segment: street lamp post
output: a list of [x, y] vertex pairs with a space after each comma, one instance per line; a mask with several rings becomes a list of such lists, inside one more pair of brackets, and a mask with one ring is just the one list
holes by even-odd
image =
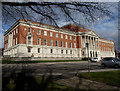
[[88, 53], [88, 72], [90, 72], [90, 66], [89, 55], [89, 43], [86, 43], [86, 45]]

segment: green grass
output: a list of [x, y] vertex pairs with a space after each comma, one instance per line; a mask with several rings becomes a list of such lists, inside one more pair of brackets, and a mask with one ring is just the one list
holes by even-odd
[[2, 63], [5, 64], [13, 64], [26, 63], [42, 63], [55, 62], [73, 62], [86, 61], [84, 60], [46, 60], [34, 61], [13, 61], [3, 60]]
[[24, 76], [19, 75], [21, 76], [17, 75], [19, 76], [15, 76], [15, 77], [13, 76], [9, 78], [3, 78], [3, 85], [2, 83], [3, 87], [3, 90], [6, 91], [39, 91], [37, 90], [42, 91], [75, 91], [75, 89], [62, 85], [58, 84], [53, 82], [53, 80], [50, 76], [48, 77], [35, 76], [33, 77], [27, 77], [21, 78]]
[[120, 70], [118, 71], [114, 71], [100, 72], [96, 72], [84, 73], [80, 73], [78, 76], [92, 80], [93, 80], [105, 83], [109, 85], [112, 85], [120, 87]]

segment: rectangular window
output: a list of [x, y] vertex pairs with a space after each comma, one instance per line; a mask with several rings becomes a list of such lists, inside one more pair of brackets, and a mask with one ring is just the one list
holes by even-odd
[[16, 29], [16, 33], [18, 33], [18, 29]]
[[31, 33], [31, 28], [30, 29], [29, 27], [28, 32]]
[[56, 41], [56, 46], [58, 46], [58, 41]]
[[51, 48], [50, 53], [53, 53], [53, 49], [52, 50]]
[[66, 51], [66, 55], [68, 53], [67, 49]]
[[50, 34], [51, 38], [53, 35], [53, 33], [51, 31]]
[[72, 50], [70, 50], [70, 54], [72, 54]]
[[38, 45], [42, 44], [40, 43], [41, 41], [40, 37], [39, 39], [38, 37]]
[[53, 40], [50, 40], [50, 45], [53, 46]]
[[47, 45], [47, 40], [45, 38], [44, 43], [44, 45]]
[[40, 48], [38, 48], [38, 53], [40, 53]]
[[38, 32], [39, 36], [41, 33], [39, 29]]
[[75, 41], [75, 37], [74, 35], [74, 39]]
[[70, 41], [70, 48], [72, 48], [72, 43]]
[[63, 50], [61, 50], [61, 54], [63, 54]]
[[31, 50], [32, 49], [28, 48], [28, 52], [31, 52]]
[[76, 43], [74, 43], [74, 48], [76, 48]]
[[72, 40], [72, 37], [70, 35], [70, 40]]
[[16, 39], [16, 45], [18, 42], [16, 37]]
[[47, 36], [47, 31], [44, 31], [44, 36]]
[[63, 41], [61, 41], [61, 47], [63, 47]]
[[67, 41], [66, 43], [65, 41], [66, 45], [66, 49], [68, 46]]
[[58, 33], [56, 33], [56, 37], [58, 38]]
[[61, 34], [61, 38], [63, 38], [63, 34]]
[[65, 35], [65, 39], [68, 39], [68, 37], [69, 36]]

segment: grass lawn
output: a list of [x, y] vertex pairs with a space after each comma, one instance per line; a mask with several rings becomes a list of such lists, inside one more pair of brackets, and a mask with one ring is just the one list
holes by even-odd
[[19, 63], [17, 64], [22, 63], [41, 63], [54, 62], [73, 62], [86, 61], [84, 60], [46, 60], [34, 61], [11, 61], [3, 60], [2, 63], [5, 64], [14, 64], [15, 62], [15, 64]]
[[47, 77], [36, 76], [32, 77], [25, 77], [25, 76], [21, 74], [16, 74], [18, 75], [7, 78], [3, 78], [3, 88], [2, 86], [3, 91], [39, 91], [37, 90], [42, 91], [75, 91], [75, 89], [62, 85], [54, 83], [51, 76]]
[[116, 71], [112, 71], [102, 72], [96, 72], [84, 73], [80, 73], [78, 76], [92, 80], [93, 80], [105, 83], [109, 85], [112, 85], [120, 87], [120, 70]]

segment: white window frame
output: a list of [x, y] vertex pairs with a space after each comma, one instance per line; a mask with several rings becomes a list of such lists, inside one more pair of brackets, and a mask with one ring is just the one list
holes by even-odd
[[50, 40], [50, 46], [53, 46], [53, 40]]
[[54, 36], [53, 35], [53, 32], [50, 32], [50, 37]]
[[47, 31], [44, 31], [44, 36], [47, 36]]
[[58, 33], [56, 33], [56, 37], [58, 38]]
[[68, 37], [69, 36], [65, 35], [65, 39], [68, 39]]
[[70, 40], [72, 40], [72, 36], [70, 36]]
[[74, 43], [74, 48], [76, 48], [76, 43]]
[[63, 34], [61, 34], [61, 38], [63, 38]]
[[65, 42], [66, 48], [68, 48], [68, 44], [69, 43]]
[[63, 47], [63, 41], [61, 41], [61, 47]]
[[[44, 40], [44, 45], [47, 45], [47, 39]], [[46, 40], [46, 41], [45, 40]], [[46, 43], [45, 43], [46, 42]]]
[[37, 33], [39, 34], [37, 35], [41, 35], [41, 31], [39, 29]]

